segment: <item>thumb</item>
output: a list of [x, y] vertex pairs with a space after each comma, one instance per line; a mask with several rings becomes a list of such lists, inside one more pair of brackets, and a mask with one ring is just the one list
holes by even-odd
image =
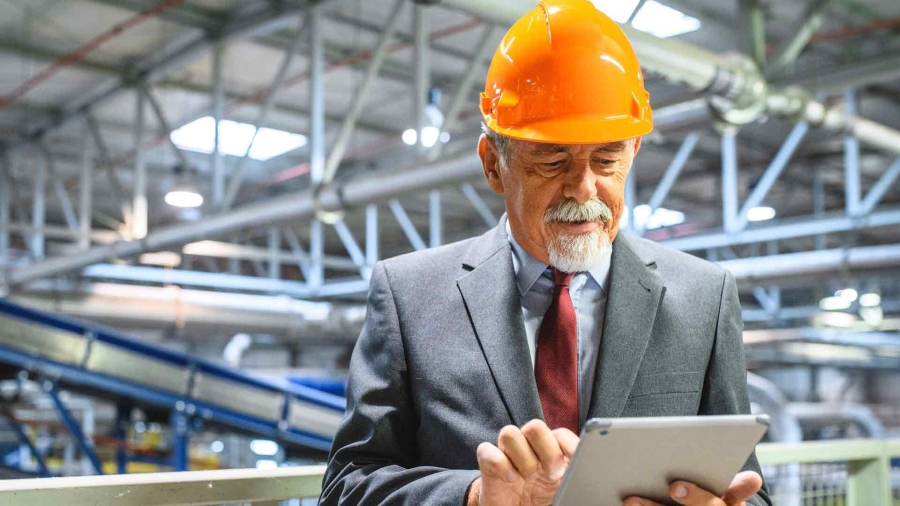
[[581, 439], [571, 431], [570, 429], [560, 428], [552, 431], [553, 434], [566, 458], [572, 458]]
[[763, 483], [762, 478], [758, 473], [751, 471], [744, 471], [735, 476], [726, 493], [723, 497], [723, 501], [728, 505], [735, 505], [740, 504], [752, 497], [761, 489]]

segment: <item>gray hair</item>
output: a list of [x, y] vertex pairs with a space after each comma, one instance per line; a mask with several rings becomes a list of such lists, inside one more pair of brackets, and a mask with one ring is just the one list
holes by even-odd
[[486, 126], [486, 124], [482, 123], [482, 131], [490, 141], [494, 144], [498, 151], [501, 165], [504, 168], [508, 167], [510, 163], [512, 138], [496, 132]]

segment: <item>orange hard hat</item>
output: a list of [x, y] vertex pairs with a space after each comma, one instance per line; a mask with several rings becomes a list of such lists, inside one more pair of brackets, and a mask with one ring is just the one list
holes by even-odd
[[494, 54], [480, 103], [486, 126], [498, 133], [517, 139], [564, 144], [586, 144], [615, 142], [648, 134], [652, 129], [652, 113], [637, 56], [622, 29], [587, 0], [544, 0], [511, 27]]

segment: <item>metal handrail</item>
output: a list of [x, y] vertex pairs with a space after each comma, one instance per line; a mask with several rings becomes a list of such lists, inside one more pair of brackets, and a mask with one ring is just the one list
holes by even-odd
[[273, 504], [284, 500], [319, 497], [325, 466], [286, 467], [269, 470], [247, 469], [97, 476], [46, 478], [0, 481], [0, 505], [37, 505], [64, 504], [68, 506], [86, 506], [100, 504], [120, 504], [132, 506], [194, 506], [230, 503]]
[[[127, 504], [131, 506], [194, 506], [230, 503], [275, 504], [282, 500], [318, 497], [325, 466], [302, 467], [286, 467], [270, 470], [251, 469], [54, 478], [0, 481], [0, 505], [27, 504], [65, 504], [69, 506], [83, 506], [99, 504]], [[846, 505], [851, 506], [874, 506], [891, 504], [891, 458], [900, 458], [900, 439], [884, 440], [856, 439], [789, 443], [769, 443], [757, 445], [757, 455], [762, 466], [840, 462], [848, 462], [848, 475]]]

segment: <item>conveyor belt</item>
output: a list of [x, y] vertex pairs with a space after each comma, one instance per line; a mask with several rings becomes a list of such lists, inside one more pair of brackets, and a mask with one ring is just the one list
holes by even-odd
[[200, 359], [143, 343], [110, 329], [21, 307], [0, 298], [0, 366], [5, 365], [57, 381], [66, 388], [120, 401], [124, 398], [137, 404], [172, 410], [248, 433], [272, 438], [285, 443], [327, 451], [345, 408], [344, 398], [295, 384], [276, 385]]

